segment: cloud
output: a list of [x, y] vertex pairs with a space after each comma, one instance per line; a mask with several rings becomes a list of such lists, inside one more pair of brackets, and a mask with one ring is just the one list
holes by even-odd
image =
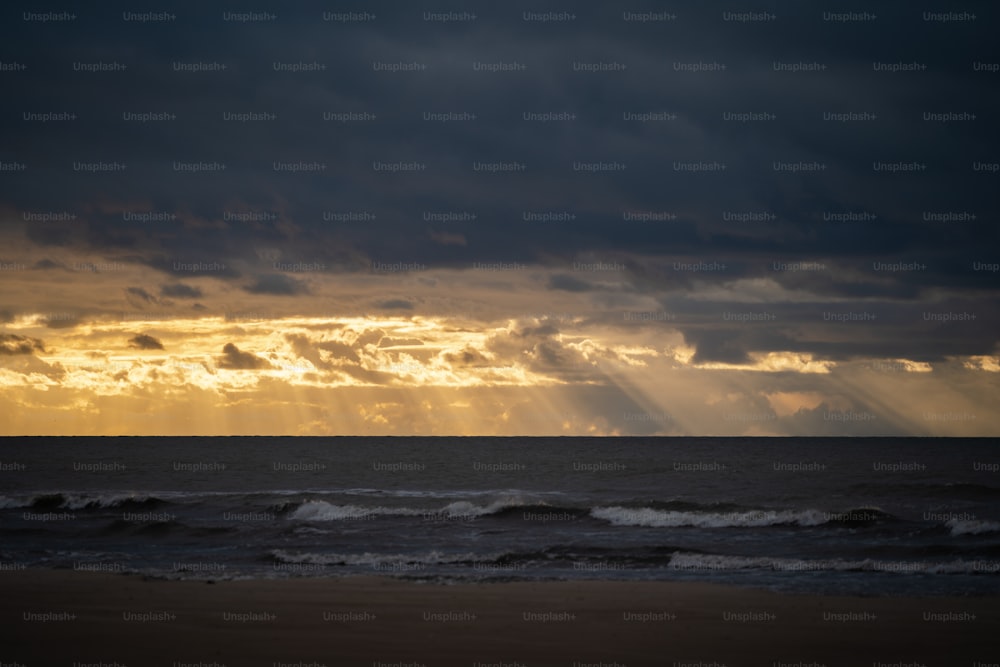
[[[328, 40], [330, 27], [303, 12], [287, 12], [268, 29], [269, 51], [234, 29], [153, 34], [139, 47], [111, 23], [39, 45], [15, 21], [0, 22], [0, 38], [41, 64], [124, 54], [142, 79], [78, 75], [66, 67], [40, 67], [29, 77], [11, 77], [11, 99], [46, 100], [47, 107], [70, 110], [83, 98], [109, 119], [139, 100], [172, 113], [170, 151], [151, 151], [141, 136], [155, 125], [100, 123], [52, 142], [52, 124], [0, 118], [13, 143], [5, 159], [31, 159], [27, 174], [8, 174], [0, 203], [2, 257], [35, 269], [2, 272], [1, 330], [25, 337], [3, 340], [4, 368], [38, 369], [55, 358], [71, 369], [85, 351], [118, 349], [139, 330], [162, 335], [192, 363], [210, 360], [231, 340], [261, 353], [276, 369], [309, 363], [316, 373], [286, 373], [290, 383], [326, 382], [314, 400], [320, 412], [340, 398], [409, 407], [434, 398], [423, 387], [462, 381], [560, 384], [554, 395], [512, 393], [526, 404], [523, 422], [500, 401], [483, 429], [548, 429], [531, 415], [557, 397], [586, 419], [608, 408], [608, 385], [633, 387], [608, 421], [612, 427], [698, 431], [754, 425], [653, 402], [672, 384], [692, 388], [675, 400], [699, 400], [703, 388], [755, 397], [733, 413], [783, 415], [764, 425], [777, 432], [828, 432], [838, 383], [898, 399], [917, 395], [895, 378], [917, 381], [935, 399], [947, 388], [972, 405], [997, 397], [1000, 286], [988, 248], [1000, 246], [991, 176], [968, 171], [993, 142], [987, 123], [925, 123], [919, 104], [967, 99], [988, 110], [1000, 104], [1000, 89], [968, 67], [990, 42], [991, 21], [971, 22], [947, 55], [926, 48], [949, 27], [895, 15], [860, 52], [842, 49], [816, 7], [782, 13], [776, 41], [719, 20], [718, 8], [690, 5], [670, 43], [602, 3], [580, 3], [573, 30], [536, 30], [519, 20], [478, 21], [442, 40], [435, 24], [383, 19]], [[398, 109], [361, 125], [375, 131], [338, 132], [338, 158], [321, 174], [276, 173], [271, 160], [322, 160], [315, 138], [332, 130], [322, 111]], [[336, 88], [317, 77], [274, 73], [271, 50], [338, 67]], [[237, 109], [276, 110], [280, 121], [256, 124], [249, 133], [219, 131], [203, 119]], [[161, 354], [136, 354], [142, 364], [127, 369], [130, 389], [147, 376], [151, 396], [172, 372]], [[427, 99], [437, 108], [481, 112], [474, 123], [424, 123], [426, 132], [412, 132]], [[212, 387], [259, 383], [257, 374], [205, 373], [178, 365], [177, 377]], [[900, 53], [925, 54], [931, 67], [919, 76], [873, 72], [873, 61], [896, 61]], [[499, 59], [512, 43], [529, 70], [500, 74], [474, 71], [469, 62]], [[217, 75], [177, 72], [171, 62], [198, 62], [207, 53], [225, 53], [230, 69]], [[844, 99], [863, 100], [878, 122], [826, 122], [824, 111], [844, 111]], [[75, 157], [118, 160], [130, 166], [112, 178], [73, 170]], [[412, 381], [411, 395], [323, 394], [332, 387], [368, 383], [397, 388]], [[796, 74], [773, 71], [773, 59], [805, 53], [830, 69]], [[397, 430], [434, 422], [429, 409], [379, 411]], [[96, 391], [91, 371], [71, 371], [64, 382], [70, 405]], [[396, 58], [427, 63], [425, 74], [375, 74], [371, 61]], [[928, 164], [927, 173], [873, 173], [871, 161], [915, 158]], [[226, 171], [192, 175], [171, 167], [173, 159], [229, 161]], [[669, 62], [707, 57], [730, 66], [729, 72], [679, 72]], [[526, 174], [475, 172], [475, 161], [524, 162]], [[427, 163], [421, 174], [375, 172], [375, 160]], [[628, 63], [628, 72], [571, 72], [573, 61]], [[527, 110], [573, 112], [573, 122], [522, 122]], [[628, 164], [619, 174], [576, 172], [576, 161]], [[266, 363], [232, 344], [219, 365]], [[678, 420], [623, 421], [622, 413], [676, 411]], [[576, 262], [622, 262], [626, 270], [570, 271]], [[774, 163], [823, 163], [823, 173], [777, 171]], [[848, 372], [844, 366], [898, 358], [886, 371]], [[324, 272], [280, 271], [277, 261], [325, 264]], [[731, 111], [776, 114], [776, 122], [726, 120]], [[420, 264], [422, 269], [381, 275], [373, 262]], [[477, 262], [524, 263], [523, 270], [495, 272], [473, 268]], [[998, 419], [979, 406], [975, 428], [997, 431]], [[671, 119], [627, 120], [621, 113], [663, 110]], [[733, 321], [725, 313], [774, 313], [773, 321]], [[726, 170], [694, 173], [677, 168], [724, 161]], [[969, 211], [958, 224], [925, 217], [957, 210]], [[389, 0], [385, 15], [410, 13], [407, 4]], [[39, 359], [30, 336], [44, 336], [48, 351]], [[891, 370], [908, 364], [934, 369], [924, 373]], [[147, 414], [129, 404], [108, 414]], [[871, 312], [878, 320], [829, 319]], [[298, 385], [283, 397], [298, 410]], [[17, 378], [33, 395], [38, 377]], [[902, 262], [920, 270], [876, 269]], [[40, 412], [39, 424], [66, 424]], [[669, 110], [661, 93], [660, 81], [671, 90]], [[977, 319], [933, 319], [968, 313]], [[274, 398], [269, 389], [247, 400]]]
[[154, 337], [144, 334], [137, 334], [129, 340], [129, 347], [146, 350], [157, 349], [164, 349], [162, 343]]
[[373, 344], [378, 340], [383, 338], [384, 331], [378, 330], [374, 336], [359, 336], [353, 344], [336, 340], [328, 340], [314, 341], [307, 336], [299, 333], [285, 335], [286, 340], [290, 343], [295, 354], [311, 363], [317, 368], [328, 370], [338, 369], [346, 372], [347, 368], [357, 366], [361, 361], [357, 350], [368, 344]]
[[322, 350], [329, 353], [333, 360], [344, 360], [357, 363], [360, 360], [354, 347], [360, 347], [360, 345], [353, 346], [349, 344], [337, 341], [324, 341], [314, 344], [318, 350]]
[[460, 367], [488, 367], [493, 365], [493, 362], [489, 359], [478, 349], [469, 346], [458, 352], [448, 352], [443, 354], [442, 357], [453, 366]]
[[40, 321], [45, 327], [52, 329], [63, 329], [76, 327], [81, 321], [79, 316], [69, 313], [50, 313], [42, 317]]
[[584, 292], [593, 290], [594, 286], [587, 282], [565, 274], [555, 274], [550, 276], [549, 283], [550, 289], [577, 292]]
[[467, 246], [467, 241], [465, 235], [457, 233], [443, 232], [439, 232], [431, 230], [429, 233], [430, 238], [436, 242], [443, 245]]
[[272, 368], [272, 365], [267, 361], [251, 353], [241, 351], [232, 343], [227, 343], [223, 348], [223, 355], [217, 359], [217, 366], [222, 369], [235, 370], [255, 370]]
[[376, 303], [376, 306], [383, 309], [395, 309], [412, 310], [414, 306], [412, 302], [402, 299], [390, 299], [382, 301]]
[[749, 362], [749, 353], [742, 332], [723, 329], [701, 329], [692, 331], [688, 330], [684, 332], [685, 341], [695, 346], [696, 350], [693, 361], [697, 363], [719, 362], [733, 364], [743, 364]]
[[32, 268], [38, 270], [58, 269], [65, 268], [63, 265], [46, 258], [34, 262]]
[[378, 347], [383, 348], [405, 346], [420, 346], [424, 344], [422, 340], [415, 338], [395, 338], [387, 336], [379, 341]]
[[305, 294], [309, 292], [307, 285], [299, 280], [280, 274], [267, 274], [259, 276], [255, 282], [248, 286], [244, 287], [244, 290], [252, 294], [262, 294], [286, 296]]
[[62, 226], [28, 226], [25, 231], [26, 237], [33, 242], [41, 246], [69, 246], [72, 242], [72, 231], [66, 227]]
[[156, 297], [147, 292], [145, 289], [138, 287], [127, 287], [125, 291], [129, 294], [137, 297], [147, 302], [156, 302]]
[[28, 355], [37, 352], [45, 352], [43, 341], [39, 339], [15, 334], [0, 333], [0, 355]]
[[141, 306], [145, 304], [157, 304], [161, 302], [157, 297], [151, 294], [141, 287], [126, 287], [125, 289], [126, 297], [131, 304]]
[[183, 283], [163, 284], [160, 289], [160, 294], [167, 297], [180, 298], [199, 298], [203, 296], [202, 290], [196, 287], [189, 286]]
[[[486, 349], [496, 360], [496, 364], [518, 363], [537, 373], [567, 381], [583, 381], [596, 379], [596, 370], [588, 358], [578, 349], [567, 344], [558, 327], [549, 321], [544, 321], [535, 326], [527, 326], [498, 333], [488, 339]], [[473, 357], [470, 361], [474, 364], [476, 352], [472, 351]]]

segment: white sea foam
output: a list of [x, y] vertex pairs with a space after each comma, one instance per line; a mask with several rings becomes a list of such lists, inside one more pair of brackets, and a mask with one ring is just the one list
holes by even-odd
[[398, 516], [417, 515], [423, 512], [410, 508], [364, 507], [353, 505], [341, 505], [333, 504], [323, 501], [314, 500], [305, 502], [297, 508], [289, 515], [290, 519], [309, 521], [325, 521], [354, 520], [368, 518], [375, 516], [398, 515]]
[[1000, 532], [1000, 523], [991, 521], [981, 520], [967, 520], [951, 519], [944, 524], [951, 529], [951, 535], [955, 536], [964, 535], [975, 535], [993, 532]]
[[660, 510], [651, 508], [632, 508], [616, 506], [594, 508], [591, 512], [592, 517], [605, 520], [615, 525], [627, 526], [720, 528], [733, 527], [757, 527], [788, 524], [795, 524], [801, 526], [817, 526], [828, 522], [831, 518], [829, 513], [814, 509], [773, 511], [765, 510], [722, 512], [696, 512]]
[[15, 498], [4, 496], [0, 496], [0, 509], [8, 509], [26, 507], [31, 505], [33, 499]]
[[329, 521], [365, 519], [381, 516], [442, 516], [451, 518], [476, 517], [494, 514], [510, 508], [524, 506], [536, 506], [544, 503], [533, 502], [520, 496], [498, 498], [484, 506], [463, 500], [453, 502], [439, 508], [387, 507], [383, 506], [371, 507], [335, 504], [320, 500], [312, 500], [304, 502], [289, 515], [289, 519], [309, 521]]
[[94, 495], [84, 494], [63, 494], [64, 500], [60, 506], [69, 509], [84, 509], [88, 507], [94, 507], [107, 508], [116, 507], [129, 502], [141, 503], [149, 500], [153, 497], [148, 495], [135, 493], [107, 493]]

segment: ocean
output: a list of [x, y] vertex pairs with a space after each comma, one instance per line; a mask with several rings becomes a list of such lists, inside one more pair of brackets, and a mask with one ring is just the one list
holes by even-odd
[[707, 581], [793, 592], [856, 595], [997, 595], [1000, 589], [1000, 452], [994, 439], [890, 438], [788, 438], [170, 437], [76, 438], [0, 438], [0, 569], [55, 568], [140, 574], [165, 579], [225, 579], [383, 575], [437, 583], [597, 579]]

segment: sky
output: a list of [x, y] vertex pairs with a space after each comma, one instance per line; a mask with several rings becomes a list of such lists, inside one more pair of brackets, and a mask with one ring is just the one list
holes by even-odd
[[996, 227], [1000, 55], [993, 41], [998, 9], [991, 3], [871, 3], [846, 10], [796, 2], [683, 3], [591, 2], [278, 4], [172, 3], [168, 12], [112, 2], [82, 9], [3, 7], [0, 17], [0, 435], [831, 435], [1000, 436], [1000, 235]]

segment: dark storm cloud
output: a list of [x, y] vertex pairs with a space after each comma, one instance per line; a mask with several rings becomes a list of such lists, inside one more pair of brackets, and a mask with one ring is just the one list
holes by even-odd
[[268, 361], [248, 352], [241, 351], [237, 346], [232, 343], [227, 343], [223, 348], [223, 354], [217, 360], [217, 365], [220, 369], [239, 370], [249, 370], [268, 369], [273, 366]]
[[155, 253], [148, 256], [131, 256], [122, 259], [145, 265], [174, 277], [210, 277], [222, 280], [230, 280], [242, 277], [242, 273], [228, 261], [219, 257], [225, 256], [218, 253], [206, 252], [204, 248], [199, 245], [175, 256], [168, 256]]
[[152, 350], [156, 349], [161, 350], [165, 348], [160, 341], [154, 337], [146, 334], [137, 334], [128, 341], [129, 347], [145, 350]]
[[73, 231], [67, 228], [61, 227], [47, 227], [27, 226], [26, 233], [27, 238], [36, 244], [42, 246], [68, 246], [72, 242]]
[[[622, 10], [665, 11], [658, 3], [578, 3], [572, 23], [541, 25], [520, 20], [533, 3], [464, 5], [481, 16], [471, 24], [441, 25], [423, 22], [419, 6], [387, 1], [371, 6], [379, 20], [364, 25], [321, 21], [321, 8], [273, 6], [280, 20], [260, 25], [225, 24], [220, 11], [180, 2], [176, 27], [122, 23], [115, 3], [87, 13], [49, 41], [51, 26], [0, 20], [0, 33], [12, 56], [31, 60], [31, 76], [12, 75], [4, 80], [14, 111], [1, 122], [5, 158], [32, 162], [27, 172], [3, 176], [0, 200], [20, 211], [70, 211], [79, 220], [24, 223], [26, 238], [37, 246], [130, 256], [174, 279], [197, 276], [228, 280], [254, 275], [244, 291], [277, 297], [308, 294], [307, 282], [282, 274], [262, 274], [261, 253], [327, 264], [333, 272], [368, 270], [369, 260], [421, 262], [433, 267], [467, 268], [472, 261], [535, 261], [559, 271], [582, 256], [630, 262], [618, 280], [635, 294], [651, 294], [682, 318], [678, 323], [700, 360], [738, 361], [754, 351], [792, 349], [830, 356], [910, 354], [925, 358], [994, 350], [999, 272], [974, 270], [975, 262], [996, 263], [995, 175], [971, 172], [972, 160], [996, 161], [999, 88], [969, 64], [986, 56], [999, 10], [977, 5], [978, 20], [958, 26], [924, 21], [921, 6], [873, 3], [878, 22], [846, 25], [823, 21], [823, 7], [786, 0], [766, 4], [779, 18], [769, 25], [722, 22], [724, 7], [688, 1], [670, 5], [677, 21], [645, 24], [622, 21]], [[750, 279], [769, 280], [801, 299], [771, 307], [780, 320], [759, 327], [724, 321], [720, 313], [748, 307], [736, 300], [708, 305], [684, 296]], [[603, 275], [549, 277], [548, 288], [594, 298], [612, 289]], [[823, 324], [822, 312], [873, 309], [884, 318], [867, 331]], [[923, 312], [963, 312], [977, 312], [978, 321], [937, 328], [923, 323]], [[20, 112], [70, 109], [79, 119], [62, 123], [23, 122]], [[70, 66], [80, 60], [126, 61], [127, 72], [79, 73]], [[112, 174], [74, 172], [73, 161], [128, 162], [128, 170]], [[925, 172], [899, 174], [875, 173], [872, 161], [927, 163]], [[525, 173], [490, 174], [471, 170], [472, 162], [522, 162]], [[875, 73], [872, 62], [926, 62], [926, 72]], [[372, 61], [425, 63], [426, 71], [393, 73], [372, 71]], [[523, 62], [526, 71], [493, 73], [473, 70], [472, 62]], [[373, 161], [425, 163], [427, 170], [396, 173], [373, 170]], [[573, 171], [574, 162], [622, 162], [628, 169], [607, 173]], [[274, 71], [274, 62], [323, 62], [327, 70], [293, 73]], [[977, 112], [973, 122], [928, 122], [923, 112]], [[827, 167], [817, 174], [776, 171], [773, 164], [817, 161]], [[574, 72], [573, 62], [624, 63], [619, 72]], [[175, 63], [219, 62], [226, 70], [195, 73], [174, 70]], [[677, 72], [675, 62], [723, 63], [725, 71]], [[475, 113], [474, 121], [424, 121], [424, 112]], [[777, 62], [823, 63], [817, 72], [775, 72]], [[194, 173], [177, 170], [173, 163], [225, 163], [227, 169]], [[172, 121], [125, 121], [123, 112], [173, 113]], [[978, 217], [947, 222], [925, 219], [925, 212], [973, 212]], [[224, 113], [275, 113], [276, 120], [226, 122]], [[804, 261], [824, 261], [823, 271], [785, 271], [773, 266]], [[876, 113], [872, 121], [826, 121], [823, 113]], [[675, 163], [726, 164], [726, 171], [678, 172]], [[322, 118], [325, 113], [374, 113], [375, 120], [341, 122]], [[724, 262], [720, 271], [675, 270], [673, 263]], [[524, 112], [574, 114], [573, 120], [525, 121]], [[671, 113], [671, 120], [625, 121], [622, 113]], [[326, 165], [301, 174], [275, 169], [276, 163]], [[920, 263], [921, 270], [876, 271], [879, 263]], [[725, 114], [765, 112], [775, 120], [726, 120]], [[537, 359], [563, 360], [549, 343], [539, 343]], [[196, 298], [177, 287], [163, 288], [162, 297]], [[624, 212], [666, 214], [654, 219], [628, 219]], [[372, 217], [337, 218], [352, 211]]]
[[594, 287], [590, 283], [565, 274], [553, 274], [549, 280], [549, 289], [560, 290], [574, 292], [584, 292], [591, 291]]
[[0, 333], [0, 355], [10, 356], [13, 355], [27, 355], [45, 351], [43, 341], [39, 339], [16, 334]]
[[182, 298], [199, 298], [204, 295], [201, 289], [181, 283], [174, 284], [165, 284], [160, 287], [160, 294], [165, 297]]
[[[669, 324], [683, 333], [686, 342], [696, 348], [695, 362], [745, 363], [751, 353], [782, 352], [811, 353], [819, 359], [838, 361], [871, 357], [898, 357], [927, 362], [940, 361], [952, 356], [995, 354], [997, 349], [995, 333], [1000, 325], [1000, 312], [979, 301], [954, 299], [941, 303], [900, 302], [876, 299], [863, 301], [774, 303], [725, 301], [704, 302], [678, 296], [664, 300], [665, 309], [657, 312], [670, 314]], [[644, 326], [664, 326], [656, 322]]]
[[434, 241], [443, 245], [468, 246], [467, 240], [464, 234], [444, 231], [434, 231], [432, 230], [427, 233]]
[[748, 346], [741, 332], [724, 329], [714, 329], [716, 330], [685, 331], [685, 341], [695, 346], [696, 353], [693, 359], [694, 363], [717, 362], [736, 364], [741, 364], [749, 361]]
[[301, 281], [282, 274], [266, 274], [259, 277], [251, 284], [243, 288], [244, 290], [253, 294], [266, 294], [284, 296], [307, 294], [309, 290], [306, 284]]
[[[230, 224], [216, 254], [245, 254], [254, 241], [275, 240], [295, 245], [344, 231], [339, 243], [357, 244], [370, 255], [412, 253], [438, 263], [459, 262], [498, 251], [537, 259], [539, 250], [566, 252], [598, 246], [641, 252], [704, 253], [709, 238], [720, 251], [754, 255], [753, 239], [769, 252], [858, 253], [832, 226], [802, 234], [802, 224], [826, 208], [869, 206], [873, 197], [889, 204], [886, 218], [904, 217], [896, 184], [857, 169], [871, 160], [871, 139], [887, 142], [886, 153], [910, 151], [916, 127], [898, 100], [927, 86], [897, 77], [889, 90], [866, 68], [872, 58], [886, 58], [920, 45], [935, 28], [893, 11], [885, 19], [905, 22], [910, 32], [885, 31], [848, 53], [841, 44], [846, 29], [819, 21], [820, 9], [776, 2], [781, 27], [727, 24], [720, 21], [721, 8], [683, 4], [680, 21], [672, 26], [626, 24], [615, 6], [581, 5], [571, 30], [525, 25], [519, 13], [531, 5], [482, 6], [482, 20], [449, 32], [446, 45], [439, 40], [442, 27], [423, 22], [416, 7], [384, 2], [377, 23], [358, 26], [323, 23], [317, 10], [281, 11], [281, 22], [265, 26], [274, 49], [259, 50], [243, 39], [244, 27], [223, 25], [216, 14], [186, 4], [178, 8], [201, 28], [182, 46], [160, 31], [146, 35], [150, 48], [121, 50], [144, 76], [127, 89], [100, 78], [101, 104], [92, 108], [97, 135], [67, 137], [89, 151], [98, 143], [142, 157], [141, 190], [156, 205], [219, 221], [232, 209], [282, 209], [299, 229], [293, 235], [270, 224]], [[853, 131], [819, 121], [823, 110], [843, 107], [845, 90], [887, 112], [891, 126]], [[470, 229], [438, 229], [430, 238], [382, 232], [404, 230], [427, 209], [479, 209], [479, 222]], [[274, 160], [312, 160], [328, 154], [314, 148], [316, 138], [332, 136], [344, 144], [338, 154], [357, 158], [331, 160], [323, 176], [278, 174], [270, 168]], [[319, 218], [337, 199], [386, 212], [371, 228], [344, 230]], [[659, 208], [667, 204], [701, 232], [685, 240], [678, 225], [621, 224], [621, 208]], [[806, 159], [819, 155], [847, 166], [823, 179], [774, 175], [770, 159]], [[225, 173], [187, 174], [169, 171], [170, 158], [180, 152], [229, 156], [234, 163]], [[137, 99], [154, 108], [168, 107], [179, 117], [158, 131], [119, 118]], [[473, 159], [516, 159], [531, 163], [530, 177], [491, 177], [469, 172]], [[203, 56], [197, 36], [211, 37], [209, 53], [229, 64], [227, 71], [195, 75], [171, 70], [172, 63]], [[775, 211], [780, 220], [734, 230], [719, 219], [724, 209], [762, 206]], [[139, 230], [117, 218], [92, 222], [87, 236], [100, 246], [124, 242]], [[576, 159], [616, 159], [630, 165], [627, 177], [571, 173], [568, 166]], [[722, 121], [721, 114], [734, 106], [774, 111], [781, 121], [775, 128]], [[276, 73], [271, 66], [278, 57], [326, 63], [339, 71], [335, 87], [323, 73]], [[434, 172], [425, 176], [374, 173], [372, 159], [426, 160]], [[696, 175], [671, 173], [672, 160], [729, 160], [732, 174]], [[581, 214], [574, 224], [530, 224], [520, 219], [523, 210], [566, 207]], [[829, 71], [794, 75], [770, 71], [772, 60], [783, 56], [829, 62]], [[322, 111], [348, 108], [383, 112], [380, 122], [347, 124], [321, 121]], [[523, 60], [530, 70], [507, 76], [472, 71], [472, 61], [503, 58]], [[474, 107], [480, 118], [464, 124], [423, 122], [422, 111]], [[429, 64], [427, 72], [388, 74], [371, 71], [371, 61], [411, 58]], [[621, 111], [665, 108], [678, 113], [675, 122], [623, 123]], [[108, 52], [129, 44], [136, 26], [90, 20], [104, 29]], [[672, 71], [672, 62], [702, 59], [729, 63], [731, 72], [684, 73]], [[616, 73], [572, 72], [572, 61], [623, 61], [630, 69]], [[521, 112], [554, 110], [577, 112], [575, 122], [522, 122]], [[226, 123], [223, 113], [244, 110], [274, 111], [276, 122]], [[968, 99], [972, 73], [956, 77], [930, 73], [960, 99]], [[928, 176], [920, 191], [954, 194], [953, 182]], [[94, 81], [56, 70], [69, 95]], [[183, 248], [186, 234], [166, 236], [149, 230], [156, 245]], [[969, 147], [979, 138], [966, 132], [957, 135], [958, 147]], [[199, 230], [200, 243], [211, 243], [221, 229]], [[442, 239], [462, 237], [465, 247], [441, 248]], [[934, 54], [944, 71], [960, 59]], [[509, 220], [521, 220], [517, 233], [510, 234]], [[660, 37], [670, 27], [668, 46]], [[924, 139], [944, 145], [942, 136]], [[58, 52], [47, 57], [61, 64]]]

